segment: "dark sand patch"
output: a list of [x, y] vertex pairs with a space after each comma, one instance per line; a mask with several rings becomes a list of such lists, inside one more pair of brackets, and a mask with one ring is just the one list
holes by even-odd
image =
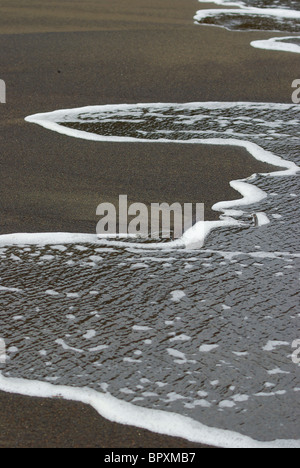
[[163, 436], [141, 429], [109, 422], [103, 418], [92, 408], [83, 404], [59, 399], [41, 399], [8, 394], [0, 392], [0, 405], [1, 409], [0, 428], [0, 448], [175, 448], [209, 448], [200, 444], [194, 444], [183, 439]]
[[[0, 215], [1, 219], [1, 233], [49, 231], [95, 233], [97, 224], [96, 209], [100, 203], [107, 202], [118, 204], [119, 195], [128, 194], [128, 203], [139, 202], [149, 205], [155, 202], [205, 203], [205, 220], [215, 220], [219, 218], [220, 213], [212, 211], [211, 207], [220, 200], [231, 200], [241, 198], [240, 194], [233, 190], [229, 185], [229, 181], [247, 177], [257, 172], [267, 172], [276, 168], [255, 160], [246, 150], [229, 146], [193, 145], [188, 144], [132, 143], [121, 144], [92, 142], [66, 137], [29, 124], [17, 132], [22, 136], [22, 147], [15, 153], [15, 146], [8, 148], [3, 156]], [[14, 139], [12, 130], [9, 138]]]

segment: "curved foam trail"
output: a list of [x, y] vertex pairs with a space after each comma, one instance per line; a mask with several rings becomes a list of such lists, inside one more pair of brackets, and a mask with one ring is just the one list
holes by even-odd
[[221, 9], [201, 10], [197, 12], [196, 16], [201, 15], [201, 12], [214, 12], [218, 14], [223, 13], [231, 13], [235, 12], [239, 14], [252, 14], [282, 18], [291, 19], [300, 19], [300, 12], [296, 10], [283, 8], [260, 8], [248, 6], [243, 2], [232, 2], [229, 0], [199, 0], [199, 3], [213, 3], [217, 5], [222, 5], [228, 7], [239, 7], [236, 9], [227, 8], [225, 9]]
[[119, 247], [134, 247], [147, 250], [152, 249], [172, 249], [184, 248], [185, 246], [183, 239], [166, 243], [158, 243], [148, 244], [132, 243], [134, 242], [127, 243], [120, 241], [108, 240], [113, 239], [117, 237], [103, 237], [91, 234], [81, 233], [67, 233], [46, 232], [44, 233], [19, 233], [0, 235], [0, 247], [36, 245], [41, 247], [46, 246], [57, 245], [80, 244], [94, 244], [101, 245], [109, 243], [110, 246]]
[[[206, 103], [190, 103], [186, 104], [166, 103], [143, 104], [129, 105], [124, 104], [120, 105], [89, 106], [80, 108], [59, 110], [47, 113], [40, 113], [26, 117], [24, 121], [37, 124], [45, 128], [64, 135], [91, 141], [129, 143], [137, 142], [141, 143], [204, 144], [225, 146], [227, 145], [240, 147], [246, 149], [256, 160], [276, 166], [284, 168], [284, 171], [267, 174], [270, 175], [295, 175], [300, 169], [295, 163], [288, 161], [265, 150], [256, 144], [246, 140], [242, 140], [231, 138], [206, 138], [208, 139], [195, 138], [188, 140], [160, 138], [154, 140], [143, 138], [100, 135], [85, 131], [69, 128], [62, 124], [72, 121], [72, 117], [84, 113], [102, 113], [116, 111], [129, 111], [135, 108], [138, 109], [150, 107], [158, 110], [169, 106], [180, 110], [193, 109], [200, 107], [210, 110], [217, 109], [229, 109], [234, 107], [237, 103], [221, 103], [208, 102]], [[258, 108], [265, 106], [272, 108], [284, 109], [292, 106], [281, 104], [247, 103], [238, 103], [242, 107], [254, 106]]]
[[241, 8], [235, 9], [215, 9], [199, 10], [196, 14], [194, 18], [197, 21], [210, 17], [217, 16], [221, 14], [240, 15], [247, 15], [262, 16], [279, 18], [284, 19], [300, 19], [300, 11], [292, 10], [281, 9], [269, 8], [255, 8], [244, 6], [239, 7]]
[[[236, 6], [242, 8], [253, 8], [251, 7], [247, 7], [247, 5], [242, 1], [221, 0], [220, 0], [199, 0], [199, 3], [207, 3], [211, 4], [213, 3], [217, 5], [232, 6]], [[279, 9], [274, 7], [272, 10], [277, 10]], [[296, 10], [291, 10], [294, 11]]]
[[[267, 198], [267, 194], [262, 190], [255, 186], [249, 184], [243, 181], [232, 181], [230, 184], [232, 188], [241, 193], [244, 197], [240, 200], [238, 200], [238, 206], [245, 206], [249, 205], [253, 203], [258, 203], [266, 198]], [[227, 209], [233, 208], [237, 206], [237, 201], [233, 200], [234, 201], [222, 202], [217, 203], [213, 206], [213, 210], [218, 211], [223, 211], [226, 215]]]
[[134, 405], [130, 403], [119, 400], [108, 393], [100, 393], [89, 388], [83, 388], [63, 386], [58, 386], [48, 383], [37, 381], [4, 377], [0, 371], [0, 390], [6, 392], [19, 394], [27, 396], [46, 398], [62, 397], [67, 400], [75, 401], [90, 405], [103, 417], [113, 422], [134, 426], [149, 430], [157, 433], [175, 437], [183, 437], [189, 441], [217, 447], [230, 448], [300, 448], [300, 440], [288, 440], [284, 439], [268, 442], [261, 442], [232, 431], [218, 429], [206, 426], [190, 418], [174, 413], [140, 407]]
[[66, 244], [89, 243], [96, 243], [98, 239], [97, 235], [88, 234], [70, 233], [56, 233], [26, 233], [6, 234], [0, 236], [0, 247], [3, 247], [11, 245], [19, 246], [28, 245], [37, 245], [41, 246], [52, 245]]
[[256, 214], [257, 226], [259, 227], [264, 226], [270, 224], [270, 220], [266, 214], [262, 212], [263, 213], [256, 213], [255, 216]]
[[254, 48], [269, 50], [285, 52], [298, 53], [300, 53], [300, 45], [295, 44], [286, 42], [283, 42], [287, 40], [300, 39], [300, 36], [290, 36], [288, 37], [272, 38], [268, 40], [264, 40], [252, 41], [251, 44]]
[[[248, 6], [241, 2], [234, 2], [223, 0], [199, 0], [200, 3], [214, 3], [217, 5], [221, 5], [226, 6], [226, 9], [207, 9], [199, 10], [194, 17], [194, 20], [198, 23], [205, 19], [216, 17], [220, 15], [247, 16], [254, 16], [285, 20], [300, 20], [300, 11], [283, 8], [260, 8]], [[295, 44], [291, 44], [280, 42], [284, 39], [293, 39], [293, 37], [287, 37], [285, 38], [273, 38], [269, 40], [263, 40], [253, 41], [250, 45], [256, 48], [268, 50], [275, 50], [285, 52], [300, 53], [300, 47]], [[214, 26], [223, 27], [230, 30], [231, 29], [219, 24], [215, 24]], [[229, 7], [238, 7], [236, 8], [227, 8]]]
[[[73, 120], [78, 121], [79, 114], [106, 114], [112, 112], [129, 112], [146, 108], [158, 110], [167, 106], [180, 111], [200, 108], [213, 109], [231, 109], [237, 103], [210, 103], [170, 104], [161, 103], [149, 104], [93, 106], [38, 114], [26, 117], [25, 121], [37, 124], [47, 129], [69, 136], [82, 139], [96, 141], [154, 143], [201, 144], [236, 146], [247, 150], [256, 160], [285, 169], [263, 175], [267, 176], [295, 175], [300, 169], [295, 163], [285, 160], [262, 148], [256, 144], [245, 140], [216, 138], [200, 139], [195, 138], [187, 140], [159, 138], [155, 140], [143, 138], [100, 135], [67, 127], [62, 124]], [[161, 249], [192, 248], [201, 248], [204, 244], [206, 238], [212, 230], [222, 227], [243, 226], [241, 222], [232, 217], [233, 207], [244, 207], [261, 201], [267, 197], [266, 193], [249, 183], [250, 179], [245, 180], [233, 181], [229, 184], [243, 196], [240, 200], [226, 201], [215, 204], [213, 210], [223, 212], [222, 220], [214, 222], [200, 222], [184, 233], [181, 239], [168, 243], [138, 244], [130, 244], [139, 248]], [[254, 106], [258, 108], [265, 106], [285, 109], [287, 105], [273, 104], [239, 103], [239, 106]], [[10, 241], [14, 242], [14, 238], [0, 238], [0, 243]], [[116, 242], [115, 246], [129, 246], [121, 242]], [[34, 235], [31, 239], [36, 243]], [[67, 234], [67, 243], [70, 241]], [[21, 241], [16, 238], [17, 243]]]
[[199, 3], [213, 3], [219, 5], [234, 6], [238, 6], [242, 7], [245, 5], [241, 2], [232, 2], [229, 0], [199, 0]]

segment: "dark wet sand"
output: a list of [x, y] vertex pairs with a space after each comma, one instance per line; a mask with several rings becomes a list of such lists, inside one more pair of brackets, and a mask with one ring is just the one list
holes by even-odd
[[[220, 213], [214, 212], [210, 209], [217, 201], [241, 198], [239, 194], [230, 187], [229, 182], [232, 178], [239, 179], [257, 172], [269, 172], [270, 166], [254, 160], [247, 151], [231, 147], [219, 147], [203, 145], [155, 144], [123, 144], [88, 142], [64, 137], [28, 124], [22, 133], [22, 149], [16, 153], [14, 144], [6, 149], [5, 157], [6, 161], [1, 172], [1, 205], [0, 209], [1, 223], [1, 234], [15, 232], [41, 232], [46, 231], [95, 233], [97, 224], [96, 209], [100, 203], [109, 202], [118, 206], [119, 195], [128, 194], [128, 203], [141, 202], [149, 205], [156, 202], [205, 203], [205, 219], [209, 220], [218, 219]], [[40, 138], [40, 132], [44, 133], [42, 146]]]
[[[235, 194], [228, 186], [229, 181], [266, 169], [243, 152], [232, 148], [180, 145], [104, 144], [82, 141], [59, 135], [24, 122], [26, 115], [58, 109], [110, 103], [214, 101], [291, 102], [291, 82], [298, 77], [299, 66], [294, 54], [266, 51], [250, 48], [250, 40], [272, 38], [274, 33], [235, 33], [212, 27], [201, 27], [193, 25], [193, 16], [200, 6], [196, 0], [78, 0], [68, 1], [0, 0], [0, 40], [1, 56], [0, 77], [7, 83], [7, 105], [0, 105], [0, 145], [1, 149], [0, 186], [0, 233], [52, 231], [95, 232], [95, 210], [98, 203], [110, 200], [122, 192], [150, 203], [159, 190], [159, 196], [167, 200], [204, 202], [209, 207], [218, 200], [235, 198]], [[100, 418], [92, 409], [76, 403], [25, 398], [18, 396], [0, 394], [1, 405], [0, 428], [0, 447], [68, 446], [83, 447], [193, 447], [190, 443], [111, 423]], [[211, 219], [213, 215], [208, 208], [207, 218]]]
[[79, 403], [56, 399], [40, 399], [8, 394], [0, 392], [0, 405], [1, 409], [0, 426], [0, 448], [12, 447], [17, 448], [139, 448], [210, 448], [181, 439], [163, 436], [141, 429], [109, 422], [103, 418], [92, 408]]

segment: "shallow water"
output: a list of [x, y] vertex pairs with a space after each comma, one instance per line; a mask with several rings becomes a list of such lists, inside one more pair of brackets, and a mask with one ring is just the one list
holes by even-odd
[[[1, 335], [6, 341], [9, 358], [5, 365], [0, 365], [4, 375], [80, 387], [88, 386], [139, 406], [173, 412], [190, 417], [209, 426], [232, 430], [264, 441], [299, 438], [299, 415], [300, 368], [292, 362], [292, 342], [299, 337], [299, 175], [271, 177], [256, 175], [251, 182], [266, 192], [269, 196], [263, 201], [243, 209], [243, 226], [215, 230], [210, 234], [202, 250], [140, 250], [127, 244], [119, 248], [110, 242], [105, 243], [40, 246], [3, 246], [0, 250], [0, 279]], [[300, 165], [299, 146], [300, 107], [296, 106], [256, 105], [223, 105], [216, 103], [210, 105], [146, 107], [130, 106], [126, 109], [116, 106], [105, 112], [92, 112], [66, 115], [60, 119], [66, 126], [103, 135], [153, 139], [166, 138], [172, 141], [195, 138], [234, 138], [251, 141], [279, 156]], [[252, 212], [265, 212], [271, 223], [256, 229], [250, 221]]]
[[299, 141], [299, 107], [295, 105], [250, 103], [213, 103], [169, 104], [158, 104], [120, 105], [93, 107], [69, 111], [60, 111], [56, 113], [45, 115], [44, 121], [55, 122], [64, 127], [86, 132], [97, 135], [114, 138], [118, 137], [133, 138], [137, 140], [157, 140], [183, 141], [199, 139], [220, 138], [227, 139], [234, 138], [251, 141], [276, 154], [282, 155], [280, 151], [275, 152], [278, 144], [286, 146], [291, 139], [293, 144]]
[[296, 37], [295, 38], [285, 39], [283, 39], [283, 42], [285, 42], [298, 45], [299, 47], [300, 45], [300, 38]]
[[[236, 2], [242, 4], [248, 7], [267, 8], [289, 9], [292, 10], [300, 11], [300, 7], [299, 2], [298, 0], [245, 0], [241, 2]], [[231, 0], [224, 0], [224, 5], [228, 1], [230, 2]]]
[[[215, 3], [220, 6], [218, 12], [211, 11], [207, 16], [200, 11], [198, 15], [195, 19], [201, 24], [215, 25], [224, 27], [231, 30], [260, 30], [290, 32], [299, 32], [300, 28], [300, 15], [295, 15], [295, 13], [300, 12], [300, 8], [299, 1], [293, 0], [249, 0], [233, 2], [230, 0], [216, 0]], [[287, 17], [289, 11], [292, 17]], [[270, 10], [269, 14], [266, 13], [266, 9]], [[229, 12], [226, 8], [230, 8]]]

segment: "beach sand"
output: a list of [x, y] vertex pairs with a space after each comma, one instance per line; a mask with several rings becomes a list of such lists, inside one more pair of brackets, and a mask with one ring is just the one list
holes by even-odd
[[[0, 185], [0, 233], [54, 231], [95, 232], [95, 209], [101, 201], [110, 201], [123, 192], [140, 201], [152, 202], [155, 195], [167, 200], [204, 202], [207, 207], [207, 220], [215, 217], [210, 208], [216, 201], [236, 198], [236, 194], [229, 186], [229, 181], [268, 169], [243, 151], [232, 148], [203, 146], [124, 144], [95, 143], [69, 138], [24, 122], [26, 115], [59, 109], [101, 104], [151, 102], [230, 101], [291, 102], [291, 82], [298, 77], [299, 67], [293, 54], [251, 49], [250, 41], [273, 37], [274, 33], [257, 32], [245, 33], [230, 32], [220, 28], [194, 26], [193, 16], [201, 6], [196, 0], [102, 0], [68, 1], [0, 0], [1, 78], [7, 82], [7, 104], [0, 106], [0, 136], [1, 158]], [[160, 447], [193, 447], [191, 443], [111, 423], [102, 419], [91, 409], [76, 403], [33, 399], [1, 394], [0, 446], [21, 447], [39, 446]], [[214, 7], [205, 3], [206, 8]]]
[[112, 423], [101, 417], [93, 408], [79, 403], [56, 399], [44, 399], [25, 397], [18, 395], [6, 394], [0, 391], [0, 405], [1, 409], [0, 424], [0, 448], [12, 447], [17, 448], [134, 448], [210, 448], [189, 442], [183, 439], [163, 436], [138, 428]]

